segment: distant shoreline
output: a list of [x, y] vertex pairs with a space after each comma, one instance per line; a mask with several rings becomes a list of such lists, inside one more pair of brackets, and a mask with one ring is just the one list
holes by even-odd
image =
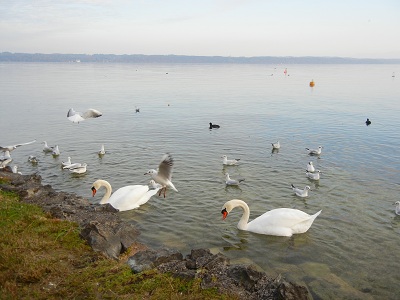
[[62, 54], [56, 53], [52, 54], [28, 53], [20, 53], [2, 52], [0, 55], [0, 62], [58, 62], [81, 63], [146, 63], [185, 64], [271, 64], [278, 65], [282, 64], [286, 65], [293, 64], [400, 64], [400, 59], [381, 59], [359, 58], [335, 57], [319, 57], [311, 56], [297, 57], [287, 56], [283, 57], [273, 56], [243, 57], [207, 56], [166, 55], [148, 55], [138, 54], [126, 55], [104, 54]]

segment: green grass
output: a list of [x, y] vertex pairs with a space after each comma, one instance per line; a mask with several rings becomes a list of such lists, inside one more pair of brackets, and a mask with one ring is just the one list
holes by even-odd
[[234, 299], [230, 296], [220, 294], [214, 289], [201, 289], [199, 280], [186, 281], [167, 274], [161, 274], [155, 270], [134, 274], [125, 262], [108, 259], [93, 251], [79, 236], [79, 229], [77, 224], [56, 219], [44, 213], [40, 207], [20, 202], [16, 194], [0, 191], [0, 299], [151, 299]]

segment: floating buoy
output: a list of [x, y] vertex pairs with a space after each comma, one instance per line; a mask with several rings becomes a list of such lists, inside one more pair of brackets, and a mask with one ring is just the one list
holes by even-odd
[[313, 80], [309, 83], [310, 87], [314, 87], [315, 84]]

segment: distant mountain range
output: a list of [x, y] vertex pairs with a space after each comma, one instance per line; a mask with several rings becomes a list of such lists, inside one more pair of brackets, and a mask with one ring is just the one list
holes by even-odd
[[0, 55], [0, 62], [65, 62], [98, 63], [166, 63], [183, 64], [187, 63], [204, 64], [291, 64], [400, 64], [400, 59], [371, 59], [363, 58], [363, 59], [339, 57], [314, 57], [310, 56], [302, 57], [294, 57], [288, 56], [284, 57], [270, 56], [248, 57], [234, 57], [212, 56], [197, 56], [175, 55], [144, 55], [140, 54], [130, 55], [100, 54], [95, 54], [91, 55], [85, 54], [43, 54], [37, 53], [33, 54], [27, 53], [18, 53], [2, 52]]

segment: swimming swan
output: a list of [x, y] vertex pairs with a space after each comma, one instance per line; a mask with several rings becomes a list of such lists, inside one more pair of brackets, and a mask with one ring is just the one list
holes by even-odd
[[120, 211], [125, 211], [135, 209], [144, 204], [154, 195], [158, 192], [159, 188], [149, 190], [149, 187], [146, 185], [131, 185], [122, 187], [117, 190], [111, 195], [112, 191], [111, 185], [105, 180], [98, 179], [94, 182], [91, 189], [92, 191], [92, 196], [94, 197], [98, 189], [102, 187], [106, 187], [106, 192], [102, 199], [101, 198], [100, 204], [104, 204], [108, 203]]
[[221, 211], [224, 220], [226, 218], [231, 210], [236, 207], [241, 207], [244, 211], [244, 212], [237, 226], [238, 229], [266, 235], [283, 236], [289, 237], [295, 234], [305, 233], [311, 226], [316, 217], [321, 213], [321, 210], [313, 215], [310, 215], [300, 210], [287, 208], [280, 208], [269, 211], [248, 223], [250, 212], [248, 205], [243, 200], [234, 199], [225, 203]]

